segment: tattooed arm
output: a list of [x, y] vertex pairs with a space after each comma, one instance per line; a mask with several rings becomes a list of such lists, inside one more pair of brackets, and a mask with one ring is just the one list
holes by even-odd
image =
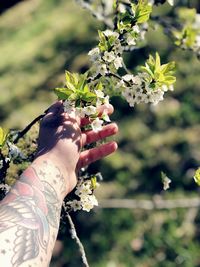
[[[57, 102], [50, 109], [41, 124], [37, 157], [34, 161], [24, 172], [8, 194], [0, 204], [0, 261], [2, 266], [11, 267], [29, 267], [34, 266], [41, 267], [48, 266], [50, 261], [59, 226], [60, 214], [63, 199], [75, 186], [77, 181], [76, 176], [77, 171], [82, 167], [115, 151], [117, 147], [116, 142], [111, 142], [92, 149], [80, 152], [81, 147], [87, 144], [94, 142], [118, 132], [115, 124], [106, 125], [98, 134], [92, 131], [81, 132], [80, 126], [88, 123], [86, 119], [82, 121], [74, 115], [69, 115], [63, 112], [61, 103]], [[109, 114], [113, 111], [112, 106], [102, 106], [99, 111], [100, 113], [106, 110]]]

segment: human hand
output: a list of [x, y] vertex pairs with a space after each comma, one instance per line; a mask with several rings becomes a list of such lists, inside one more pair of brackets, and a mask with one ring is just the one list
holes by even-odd
[[[81, 127], [89, 124], [89, 120], [85, 118], [81, 119], [75, 116], [75, 113], [68, 114], [64, 112], [62, 102], [57, 102], [49, 108], [47, 115], [43, 119], [41, 123], [38, 144], [38, 150], [37, 157], [43, 155], [57, 164], [62, 171], [66, 181], [67, 187], [69, 192], [74, 188], [77, 182], [77, 177], [76, 179], [77, 171], [81, 168], [114, 152], [117, 148], [116, 142], [110, 142], [91, 149], [86, 150], [81, 152], [81, 148], [88, 144], [95, 142], [117, 133], [118, 129], [117, 125], [114, 123], [104, 126], [102, 130], [98, 132], [91, 130], [81, 132]], [[112, 105], [104, 105], [99, 108], [99, 114], [106, 112], [110, 115], [113, 111]]]

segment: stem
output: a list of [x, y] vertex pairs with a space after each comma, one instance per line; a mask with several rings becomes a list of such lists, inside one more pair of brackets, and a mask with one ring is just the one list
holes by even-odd
[[116, 7], [114, 17], [114, 30], [118, 29], [117, 28], [118, 17], [119, 7], [119, 0], [116, 0]]
[[130, 70], [127, 69], [129, 68], [127, 68], [125, 63], [123, 59], [122, 64], [122, 65], [124, 69], [128, 74], [132, 74]]
[[110, 72], [108, 75], [108, 76], [112, 76], [118, 79], [119, 80], [123, 80], [126, 85], [127, 83], [127, 86], [130, 86], [129, 82], [128, 82], [123, 79], [122, 78], [122, 77], [117, 74], [113, 73]]
[[71, 229], [71, 236], [73, 240], [74, 238], [79, 248], [80, 254], [81, 252], [82, 261], [85, 267], [89, 267], [88, 261], [86, 255], [83, 244], [81, 242], [77, 234], [75, 226], [70, 215], [68, 214], [70, 213], [66, 213], [66, 216], [69, 222]]

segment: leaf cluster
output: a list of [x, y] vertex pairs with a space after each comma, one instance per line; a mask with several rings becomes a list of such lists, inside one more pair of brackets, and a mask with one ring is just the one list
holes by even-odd
[[117, 39], [117, 36], [113, 35], [109, 36], [106, 36], [103, 32], [99, 30], [98, 32], [99, 36], [99, 45], [98, 45], [101, 52], [110, 51], [111, 51]]
[[85, 74], [71, 73], [68, 71], [66, 71], [65, 78], [65, 87], [59, 88], [55, 88], [54, 91], [56, 95], [57, 95], [59, 100], [68, 100], [74, 102], [75, 102], [75, 106], [81, 106], [82, 103], [91, 103], [95, 102], [97, 97], [96, 94], [91, 91], [87, 83], [87, 78]]
[[148, 81], [150, 81], [152, 89], [156, 89], [164, 85], [170, 86], [176, 82], [176, 77], [173, 75], [175, 70], [175, 62], [173, 61], [166, 64], [161, 64], [160, 57], [158, 53], [157, 52], [155, 58], [151, 55], [150, 54], [149, 58], [146, 63], [145, 66], [141, 66], [140, 69], [145, 72], [148, 76], [147, 77]]
[[117, 25], [118, 30], [121, 32], [129, 32], [131, 31], [133, 26], [135, 25], [144, 23], [148, 21], [150, 17], [150, 15], [152, 11], [152, 6], [148, 4], [148, 1], [146, 0], [139, 0], [137, 4], [133, 3], [132, 2], [130, 8], [125, 11], [127, 12], [121, 13], [119, 15], [119, 19]]

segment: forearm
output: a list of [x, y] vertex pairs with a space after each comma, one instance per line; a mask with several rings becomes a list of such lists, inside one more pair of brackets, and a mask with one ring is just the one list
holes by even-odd
[[48, 266], [57, 235], [59, 226], [60, 214], [63, 199], [67, 192], [66, 181], [66, 177], [63, 176], [63, 170], [51, 160], [47, 160], [45, 156], [42, 156], [35, 160], [24, 172], [8, 194], [0, 204], [0, 238], [1, 242], [0, 257], [0, 261], [5, 267], [32, 266]]

